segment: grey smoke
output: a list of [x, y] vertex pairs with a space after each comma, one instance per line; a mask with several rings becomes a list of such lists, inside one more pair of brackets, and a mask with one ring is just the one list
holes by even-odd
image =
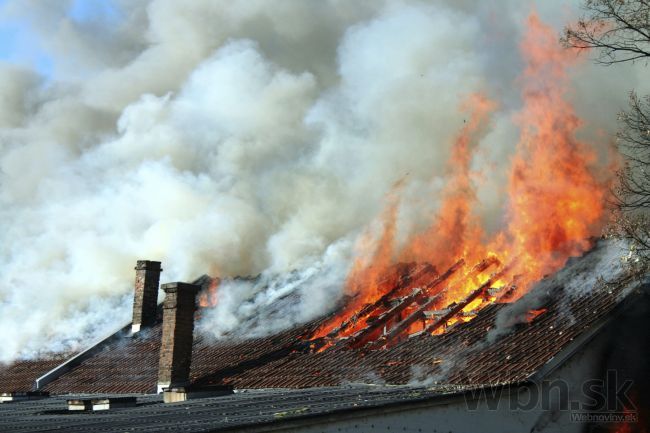
[[[41, 77], [27, 61], [21, 65], [0, 64], [0, 355], [0, 362], [49, 350], [74, 350], [128, 320], [135, 259], [163, 260], [163, 281], [190, 280], [205, 273], [225, 277], [262, 274], [263, 284], [224, 286], [223, 316], [215, 317], [210, 332], [220, 335], [247, 321], [285, 289], [274, 284], [296, 269], [302, 294], [288, 316], [267, 326], [274, 330], [315, 317], [335, 304], [354, 251], [357, 235], [376, 223], [387, 193], [398, 180], [405, 179], [404, 199], [399, 212], [401, 236], [426, 224], [443, 181], [444, 165], [451, 144], [465, 117], [457, 108], [465, 96], [481, 90], [502, 104], [480, 142], [475, 165], [487, 180], [478, 187], [481, 215], [492, 230], [502, 223], [505, 196], [502, 186], [517, 132], [510, 118], [519, 103], [515, 80], [521, 65], [517, 47], [523, 18], [532, 7], [513, 0], [502, 5], [498, 16], [489, 6], [468, 1], [233, 1], [119, 0], [119, 18], [78, 22], [66, 15], [71, 1], [8, 0], [0, 9], [0, 21], [20, 20], [31, 24], [31, 38], [52, 56], [53, 75]], [[607, 133], [614, 131], [616, 111], [624, 105], [628, 86], [642, 86], [641, 73], [632, 67], [617, 70], [616, 77], [586, 63], [575, 72], [575, 98], [581, 116]], [[572, 15], [575, 9], [546, 2], [535, 3], [543, 18]], [[584, 129], [585, 136], [597, 136], [599, 131]], [[552, 18], [559, 31], [565, 19]]]
[[341, 293], [341, 277], [347, 273], [351, 260], [349, 253], [350, 247], [347, 242], [338, 242], [328, 248], [321, 259], [315, 260], [309, 265], [295, 271], [278, 273], [268, 269], [255, 278], [244, 278], [224, 279], [219, 283], [217, 305], [213, 308], [207, 309], [197, 324], [198, 331], [211, 338], [247, 338], [268, 336], [310, 320], [334, 309]]
[[[584, 258], [570, 258], [565, 267], [552, 276], [544, 279], [535, 285], [530, 292], [515, 303], [507, 305], [498, 312], [494, 326], [487, 334], [487, 343], [491, 344], [500, 337], [510, 332], [517, 324], [526, 323], [529, 310], [542, 308], [551, 297], [558, 295], [554, 289], [561, 287], [563, 290], [559, 304], [559, 313], [561, 317], [571, 323], [576, 322], [568, 305], [573, 298], [599, 290], [608, 290], [605, 283], [614, 283], [622, 279], [628, 268], [626, 264], [630, 251], [629, 246], [625, 241], [610, 239], [602, 239]], [[621, 298], [625, 297], [636, 283], [629, 284], [619, 293]]]
[[456, 361], [462, 361], [462, 356], [460, 360], [455, 356], [449, 356], [441, 360], [435, 373], [431, 372], [432, 368], [429, 366], [425, 366], [417, 364], [410, 367], [410, 377], [407, 386], [418, 387], [430, 387], [438, 384], [442, 382], [444, 383], [447, 376], [452, 369], [452, 368], [457, 367]]

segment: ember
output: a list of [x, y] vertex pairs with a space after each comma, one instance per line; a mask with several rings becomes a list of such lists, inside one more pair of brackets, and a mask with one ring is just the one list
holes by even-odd
[[[593, 167], [596, 156], [588, 146], [575, 137], [581, 121], [565, 97], [568, 91], [567, 69], [576, 61], [575, 54], [557, 46], [555, 33], [532, 14], [528, 19], [528, 32], [520, 47], [527, 66], [521, 78], [523, 106], [514, 118], [520, 129], [520, 135], [512, 161], [508, 187], [509, 205], [504, 228], [492, 235], [486, 234], [476, 214], [477, 198], [472, 180], [478, 177], [471, 167], [479, 135], [488, 123], [496, 104], [483, 95], [473, 95], [462, 108], [470, 114], [454, 143], [448, 163], [448, 182], [441, 194], [441, 204], [428, 229], [414, 235], [401, 247], [395, 243], [401, 184], [393, 189], [383, 216], [383, 233], [374, 244], [365, 238], [362, 246], [368, 253], [357, 260], [347, 280], [347, 291], [352, 299], [340, 312], [309, 337], [315, 350], [323, 350], [339, 343], [355, 348], [383, 348], [415, 332], [438, 334], [457, 323], [471, 320], [483, 307], [496, 302], [511, 302], [522, 296], [534, 282], [562, 267], [568, 258], [586, 251], [591, 245], [590, 238], [600, 233], [604, 217], [603, 204], [609, 180]], [[529, 311], [529, 321], [542, 314], [544, 310]]]
[[535, 310], [535, 309], [528, 311], [527, 322], [529, 323], [536, 319], [538, 316], [546, 312], [548, 310], [545, 308], [541, 308], [543, 309], [539, 309]]

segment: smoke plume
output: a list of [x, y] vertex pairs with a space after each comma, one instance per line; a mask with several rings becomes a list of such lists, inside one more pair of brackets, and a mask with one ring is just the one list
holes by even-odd
[[[0, 22], [20, 22], [30, 30], [29, 42], [47, 54], [52, 69], [43, 73], [28, 59], [0, 65], [0, 362], [54, 350], [74, 350], [129, 321], [134, 262], [139, 258], [163, 261], [163, 281], [191, 280], [205, 273], [224, 278], [217, 309], [200, 324], [201, 331], [219, 335], [239, 329], [255, 335], [261, 331], [251, 324], [265, 318], [262, 328], [270, 332], [316, 317], [335, 305], [360, 243], [373, 232], [391, 191], [401, 184], [396, 239], [425, 228], [438, 204], [454, 139], [468, 117], [460, 106], [472, 94], [483, 94], [496, 104], [487, 126], [478, 131], [471, 166], [482, 179], [474, 179], [481, 220], [489, 233], [502, 225], [507, 194], [503, 187], [519, 132], [513, 116], [521, 105], [518, 79], [523, 65], [518, 46], [532, 9], [558, 30], [578, 14], [575, 7], [507, 1], [497, 10], [471, 1], [235, 1], [115, 0], [107, 14], [80, 18], [71, 13], [75, 1], [8, 0], [0, 8]], [[640, 88], [642, 71], [624, 65], [614, 74], [583, 61], [572, 70], [572, 94], [567, 95], [585, 123], [579, 131], [605, 161], [617, 111], [624, 107], [628, 88]], [[294, 293], [294, 302], [281, 314], [264, 313], [267, 305]], [[255, 280], [231, 280], [237, 276], [261, 275]]]

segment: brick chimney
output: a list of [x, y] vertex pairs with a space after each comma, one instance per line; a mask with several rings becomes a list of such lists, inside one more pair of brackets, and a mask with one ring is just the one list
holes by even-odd
[[189, 377], [193, 337], [194, 315], [196, 308], [196, 296], [201, 287], [197, 285], [179, 282], [162, 284], [165, 295], [163, 306], [163, 325], [160, 354], [158, 384], [158, 392], [168, 387], [182, 387], [189, 384]]
[[145, 260], [138, 260], [135, 268], [136, 272], [134, 294], [132, 329], [133, 333], [139, 332], [142, 327], [146, 327], [155, 324], [157, 311], [157, 303], [158, 289], [161, 270], [161, 262]]

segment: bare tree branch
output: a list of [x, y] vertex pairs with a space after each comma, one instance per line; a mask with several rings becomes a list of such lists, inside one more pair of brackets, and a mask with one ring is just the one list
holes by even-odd
[[561, 40], [565, 46], [580, 49], [597, 49], [600, 53], [597, 62], [607, 65], [636, 60], [650, 57], [650, 3], [646, 0], [586, 0], [583, 6], [586, 15], [574, 25], [566, 28]]
[[[625, 164], [617, 173], [618, 183], [613, 192], [613, 202], [616, 217], [612, 229], [617, 235], [629, 239], [639, 255], [645, 262], [650, 263], [650, 96], [640, 97], [631, 91], [628, 109], [619, 114], [620, 129], [617, 135], [619, 151], [625, 159]], [[575, 25], [566, 28], [560, 41], [567, 47], [583, 50], [595, 50], [598, 54], [595, 62], [609, 66], [625, 62], [633, 62], [643, 59], [650, 61], [650, 0], [585, 0], [583, 7], [585, 14]]]

